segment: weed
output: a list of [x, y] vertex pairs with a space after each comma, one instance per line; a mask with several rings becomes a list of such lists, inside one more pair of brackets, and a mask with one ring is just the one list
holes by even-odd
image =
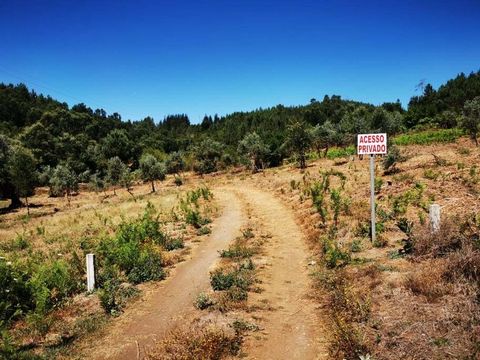
[[362, 240], [360, 239], [354, 239], [352, 242], [351, 247], [351, 251], [355, 253], [363, 251], [362, 250]]
[[431, 169], [426, 169], [423, 174], [424, 178], [431, 180], [436, 181], [440, 175], [440, 173], [435, 171]]
[[234, 329], [237, 334], [241, 334], [247, 331], [257, 331], [260, 329], [257, 324], [251, 323], [240, 319], [236, 319], [232, 324], [233, 329]]
[[238, 244], [234, 244], [229, 247], [228, 250], [223, 250], [220, 252], [220, 256], [226, 258], [246, 258], [251, 257], [254, 253], [253, 249], [250, 248], [246, 246]]
[[201, 236], [210, 234], [211, 233], [211, 229], [207, 226], [204, 226], [199, 229], [198, 228], [197, 235]]
[[214, 305], [215, 303], [213, 299], [211, 298], [209, 294], [202, 292], [197, 297], [194, 303], [195, 307], [198, 309], [203, 310], [208, 308]]

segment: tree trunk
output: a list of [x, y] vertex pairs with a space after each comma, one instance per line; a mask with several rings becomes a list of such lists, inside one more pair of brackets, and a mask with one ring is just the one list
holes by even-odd
[[156, 191], [155, 188], [154, 180], [153, 179], [151, 183], [152, 187], [152, 192], [155, 192]]
[[300, 167], [301, 169], [305, 169], [306, 167], [306, 162], [305, 155], [306, 154], [302, 153], [300, 155]]
[[135, 202], [137, 201], [134, 195], [131, 190], [131, 188], [127, 188], [127, 192], [131, 195]]
[[25, 197], [25, 199], [27, 210], [27, 215], [30, 216], [29, 205], [28, 201], [28, 197]]
[[9, 209], [15, 209], [21, 206], [22, 205], [19, 195], [14, 192], [13, 191], [10, 197], [11, 203], [9, 206]]

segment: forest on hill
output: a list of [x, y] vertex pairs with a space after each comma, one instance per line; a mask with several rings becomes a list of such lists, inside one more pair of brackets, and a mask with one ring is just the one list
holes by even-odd
[[26, 85], [0, 84], [0, 198], [11, 199], [11, 206], [20, 206], [20, 198], [30, 195], [36, 185], [50, 185], [52, 196], [73, 193], [80, 182], [90, 183], [97, 189], [102, 189], [108, 185], [121, 185], [127, 188], [136, 179], [147, 181], [162, 180], [166, 173], [178, 174], [184, 170], [194, 170], [200, 173], [213, 172], [232, 165], [250, 164], [254, 170], [259, 167], [278, 166], [284, 159], [295, 156], [301, 165], [305, 165], [306, 152], [311, 149], [324, 154], [333, 146], [344, 147], [353, 143], [356, 134], [363, 132], [384, 132], [393, 135], [406, 131], [430, 128], [470, 128], [474, 139], [479, 126], [470, 115], [478, 113], [480, 90], [480, 71], [468, 75], [460, 74], [435, 90], [430, 84], [424, 86], [422, 95], [412, 97], [406, 110], [399, 101], [378, 106], [344, 99], [336, 95], [326, 96], [320, 101], [312, 98], [306, 105], [288, 107], [280, 105], [274, 107], [245, 112], [237, 112], [224, 116], [205, 116], [201, 124], [192, 124], [186, 114], [169, 115], [157, 123], [150, 117], [137, 121], [124, 121], [119, 113], [108, 114], [102, 109], [93, 110], [83, 103], [71, 106], [28, 89]]

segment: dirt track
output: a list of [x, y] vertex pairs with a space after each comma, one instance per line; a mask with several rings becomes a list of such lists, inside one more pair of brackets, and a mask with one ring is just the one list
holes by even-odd
[[211, 235], [201, 243], [192, 249], [191, 258], [177, 265], [172, 273], [153, 293], [147, 294], [142, 301], [138, 301], [116, 320], [103, 332], [109, 335], [97, 339], [94, 343], [89, 344], [90, 350], [85, 354], [85, 358], [101, 359], [120, 359], [128, 360], [137, 358], [137, 350], [142, 358], [144, 349], [151, 345], [155, 339], [161, 338], [181, 320], [187, 318], [193, 310], [193, 303], [197, 294], [209, 287], [209, 271], [218, 258], [218, 251], [222, 249], [239, 234], [244, 221], [241, 205], [232, 192], [215, 193], [223, 208], [223, 213], [216, 221]]
[[244, 349], [250, 359], [326, 359], [325, 346], [320, 324], [314, 302], [307, 297], [311, 284], [308, 274], [308, 251], [300, 228], [295, 222], [292, 212], [270, 193], [250, 188], [242, 191], [246, 201], [250, 203], [254, 216], [258, 217], [264, 227], [272, 236], [271, 240], [265, 249], [270, 266], [263, 270], [261, 275], [263, 282], [263, 292], [252, 296], [253, 301], [269, 304], [274, 309], [265, 315], [262, 323], [263, 333], [262, 338], [250, 338]]
[[193, 304], [196, 294], [209, 288], [209, 272], [218, 259], [218, 251], [224, 248], [237, 236], [247, 220], [244, 207], [247, 203], [252, 210], [252, 214], [272, 236], [271, 241], [266, 245], [265, 250], [268, 266], [260, 272], [263, 292], [259, 294], [252, 294], [249, 303], [270, 304], [271, 310], [261, 310], [259, 314], [262, 331], [260, 336], [248, 337], [243, 350], [249, 359], [321, 359], [326, 358], [322, 333], [314, 303], [307, 295], [311, 285], [308, 273], [308, 252], [301, 230], [295, 222], [292, 212], [271, 194], [242, 184], [242, 186], [218, 189], [214, 192], [223, 207], [223, 213], [215, 222], [211, 236], [193, 249], [190, 259], [178, 265], [166, 281], [162, 282], [155, 291], [145, 296], [110, 325], [104, 332], [109, 335], [99, 338], [93, 343], [85, 357], [97, 359], [134, 359], [143, 357], [144, 350], [181, 321], [188, 322], [194, 312]]

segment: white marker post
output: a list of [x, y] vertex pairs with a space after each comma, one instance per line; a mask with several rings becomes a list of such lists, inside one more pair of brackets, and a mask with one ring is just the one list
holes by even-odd
[[87, 278], [87, 290], [88, 292], [92, 292], [94, 290], [95, 286], [95, 273], [94, 264], [95, 258], [94, 254], [87, 254], [86, 257]]
[[376, 239], [376, 224], [375, 201], [375, 187], [374, 189], [375, 175], [374, 171], [375, 169], [375, 155], [378, 154], [382, 154], [382, 155], [387, 153], [387, 133], [382, 133], [380, 134], [359, 134], [357, 137], [357, 155], [370, 155], [370, 177], [371, 199], [370, 198], [371, 206], [371, 240], [373, 243]]
[[439, 204], [432, 204], [429, 209], [429, 217], [430, 219], [431, 229], [433, 233], [437, 232], [440, 228], [441, 209]]

